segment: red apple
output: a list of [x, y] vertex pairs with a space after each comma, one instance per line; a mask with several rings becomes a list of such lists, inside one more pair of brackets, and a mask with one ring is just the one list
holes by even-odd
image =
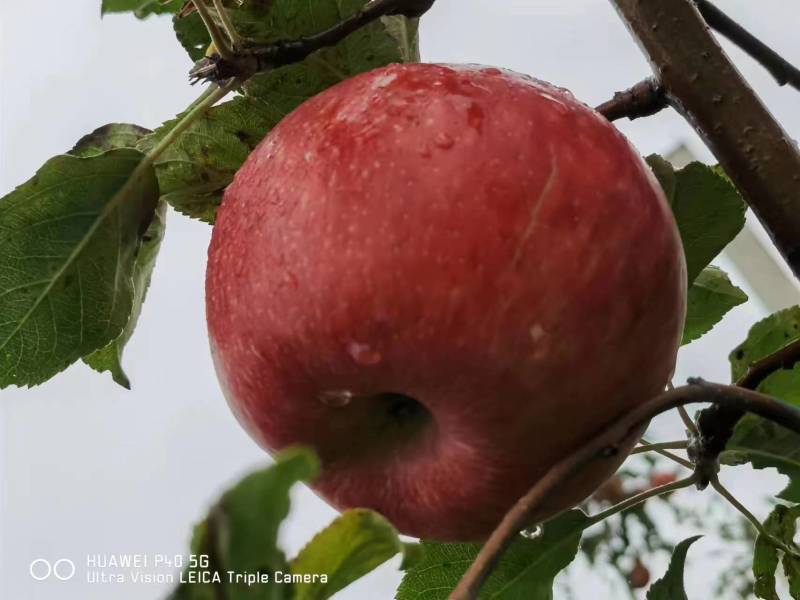
[[[496, 68], [419, 64], [390, 66], [350, 79], [310, 100], [284, 119], [249, 157], [225, 195], [211, 243], [207, 285], [207, 317], [218, 374], [235, 413], [255, 438], [269, 451], [300, 443], [314, 447], [323, 461], [323, 472], [314, 487], [336, 507], [368, 507], [383, 513], [405, 534], [448, 540], [484, 538], [513, 503], [554, 464], [611, 421], [665, 388], [674, 366], [685, 312], [686, 276], [679, 234], [662, 192], [638, 154], [611, 124], [561, 88]], [[552, 498], [541, 519], [581, 501], [615, 470], [633, 443], [631, 438], [618, 456], [594, 463]]]

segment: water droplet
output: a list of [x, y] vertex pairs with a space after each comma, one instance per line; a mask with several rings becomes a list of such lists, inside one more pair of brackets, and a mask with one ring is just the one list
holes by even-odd
[[348, 351], [350, 355], [356, 363], [367, 366], [371, 366], [379, 364], [382, 360], [382, 356], [380, 352], [365, 344], [353, 341], [348, 344]]
[[449, 149], [453, 147], [455, 143], [454, 138], [445, 132], [439, 132], [434, 138], [434, 144], [438, 147], [442, 149]]
[[419, 151], [420, 155], [424, 158], [429, 158], [433, 155], [432, 154], [431, 148], [427, 145], [423, 145], [420, 149]]
[[483, 73], [487, 75], [493, 76], [497, 76], [502, 75], [502, 71], [499, 69], [493, 67], [491, 68], [483, 69]]
[[318, 399], [327, 406], [338, 408], [346, 407], [351, 402], [354, 397], [354, 393], [347, 390], [335, 390], [331, 391], [326, 391], [319, 394]]
[[520, 535], [526, 539], [530, 540], [534, 540], [538, 539], [542, 537], [544, 533], [543, 525], [539, 524], [532, 527], [527, 528], [520, 532]]

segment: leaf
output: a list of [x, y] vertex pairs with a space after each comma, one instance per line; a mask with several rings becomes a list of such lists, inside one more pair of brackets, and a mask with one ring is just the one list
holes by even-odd
[[306, 582], [295, 584], [294, 600], [323, 600], [327, 599], [373, 570], [397, 554], [402, 552], [406, 558], [414, 558], [416, 544], [403, 544], [393, 526], [377, 513], [362, 508], [346, 512], [312, 540], [291, 563], [292, 573], [300, 575], [326, 574], [325, 581]]
[[[224, 189], [231, 183], [234, 175], [268, 130], [278, 122], [279, 118], [267, 104], [254, 98], [241, 97], [209, 109], [205, 115], [194, 122], [156, 161], [156, 170], [163, 199], [181, 213], [213, 224], [217, 208], [221, 202]], [[138, 148], [147, 153], [173, 129], [177, 119], [168, 122], [141, 141]]]
[[671, 559], [667, 572], [664, 577], [653, 584], [647, 594], [647, 600], [687, 600], [687, 596], [684, 588], [684, 571], [687, 554], [690, 546], [703, 536], [694, 536], [683, 541], [676, 546]]
[[[133, 271], [134, 294], [131, 315], [122, 333], [108, 345], [84, 358], [85, 362], [99, 372], [109, 371], [114, 381], [126, 389], [130, 389], [130, 382], [121, 365], [122, 355], [125, 346], [132, 336], [138, 321], [150, 282], [152, 273], [165, 232], [167, 203], [160, 201], [148, 229], [143, 236], [142, 246], [137, 256]], [[83, 137], [68, 154], [85, 157], [98, 155], [112, 149], [128, 147], [134, 148], [142, 137], [153, 132], [137, 125], [115, 123], [106, 125]]]
[[[160, 184], [167, 201], [184, 214], [213, 223], [223, 192], [246, 157], [277, 123], [306, 100], [347, 78], [383, 65], [418, 59], [417, 21], [395, 16], [385, 18], [359, 30], [334, 47], [320, 50], [301, 62], [255, 76], [247, 84], [247, 95], [212, 109], [180, 138], [156, 165]], [[260, 41], [288, 40], [321, 31], [338, 23], [364, 6], [367, 0], [311, 0], [307, 2], [292, 0], [249, 0], [240, 8], [231, 7], [228, 12], [241, 35]], [[176, 33], [195, 61], [203, 56], [211, 41], [198, 14], [175, 19]], [[161, 127], [142, 149], [151, 146], [167, 129]]]
[[[520, 537], [508, 550], [495, 570], [486, 582], [479, 597], [482, 600], [552, 600], [552, 587], [555, 576], [572, 562], [577, 552], [582, 532], [591, 523], [581, 510], [572, 510], [545, 524], [542, 537], [532, 540]], [[477, 544], [455, 544], [424, 541], [422, 545], [425, 552], [423, 560], [407, 571], [396, 596], [397, 600], [446, 600], [477, 555], [481, 546]]]
[[739, 193], [727, 177], [715, 168], [696, 162], [690, 164], [676, 172], [663, 158], [654, 155], [646, 159], [659, 180], [672, 207], [682, 240], [686, 257], [688, 280], [690, 285], [711, 262], [736, 236], [744, 226], [746, 206]]
[[0, 367], [0, 387], [40, 384], [82, 357], [106, 345], [120, 335], [131, 314], [134, 294], [133, 270], [142, 235], [153, 217], [158, 197], [158, 189], [153, 169], [142, 164], [143, 155], [134, 149], [120, 149], [85, 158], [65, 155], [49, 160], [33, 178], [0, 200]]
[[148, 129], [132, 124], [113, 123], [101, 127], [81, 138], [68, 154], [80, 157], [89, 157], [98, 155], [113, 149], [124, 148], [136, 148], [137, 144], [142, 137], [151, 133]]
[[[175, 600], [201, 600], [223, 597], [229, 600], [288, 600], [294, 597], [292, 585], [275, 581], [275, 572], [290, 573], [284, 554], [277, 545], [279, 528], [289, 513], [290, 503], [289, 492], [296, 483], [314, 478], [319, 470], [319, 462], [311, 451], [299, 448], [285, 450], [275, 457], [275, 464], [249, 476], [223, 495], [219, 502], [212, 508], [207, 518], [195, 528], [191, 550], [193, 557], [208, 557], [209, 563], [194, 565], [183, 574], [181, 586], [170, 596]], [[267, 574], [270, 582], [249, 584], [245, 581], [231, 580], [229, 574]], [[209, 580], [216, 574], [219, 579], [217, 583]], [[207, 582], [199, 580], [204, 575]]]
[[782, 505], [777, 505], [763, 524], [764, 528], [768, 535], [759, 534], [756, 540], [753, 559], [753, 571], [755, 578], [755, 586], [754, 590], [757, 597], [766, 600], [779, 600], [776, 588], [776, 580], [775, 575], [781, 556], [785, 573], [789, 580], [791, 598], [800, 599], [800, 560], [780, 550], [768, 536], [778, 540], [790, 547], [794, 547], [793, 539], [796, 533], [796, 522], [800, 514], [800, 506], [789, 507]]
[[182, 6], [185, 0], [102, 0], [101, 9], [101, 15], [112, 13], [128, 12], [132, 12], [139, 18], [144, 18], [152, 14], [175, 14]]
[[778, 312], [762, 320], [752, 327], [746, 340], [731, 352], [730, 357], [733, 381], [738, 381], [747, 373], [751, 365], [777, 352], [789, 344], [800, 339], [800, 306], [796, 306]]
[[151, 223], [144, 235], [142, 246], [136, 259], [133, 270], [134, 292], [131, 315], [125, 327], [120, 335], [108, 345], [84, 358], [85, 362], [94, 369], [100, 372], [110, 372], [114, 381], [121, 386], [127, 389], [131, 389], [131, 384], [122, 366], [122, 357], [125, 347], [130, 340], [137, 325], [150, 283], [158, 254], [165, 234], [167, 206], [165, 202], [159, 201]]
[[724, 316], [731, 309], [747, 301], [748, 297], [741, 289], [732, 284], [727, 274], [716, 266], [709, 266], [702, 271], [688, 290], [687, 314], [684, 329], [682, 344], [687, 344], [699, 338], [713, 328]]
[[[777, 497], [793, 502], [800, 502], [800, 436], [793, 432], [769, 420], [749, 414], [742, 418], [736, 426], [732, 436], [720, 458], [723, 464], [734, 465], [749, 463], [756, 469], [775, 468], [782, 474], [789, 477], [789, 484]], [[790, 370], [779, 370], [769, 376], [759, 387], [759, 391], [800, 407], [800, 363]]]

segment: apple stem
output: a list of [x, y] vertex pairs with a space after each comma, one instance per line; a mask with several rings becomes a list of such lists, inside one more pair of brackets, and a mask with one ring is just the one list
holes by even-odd
[[[697, 9], [710, 27], [728, 39], [765, 68], [773, 77], [780, 86], [789, 85], [800, 90], [800, 70], [722, 11], [707, 0], [696, 0]], [[669, 100], [664, 88], [656, 79], [648, 78], [623, 91], [616, 92], [611, 99], [598, 106], [596, 110], [611, 121], [626, 117], [631, 120], [655, 114], [669, 105]]]
[[668, 107], [668, 100], [663, 88], [654, 78], [648, 78], [625, 90], [614, 93], [613, 98], [597, 106], [595, 110], [611, 122], [625, 117], [631, 120], [653, 115]]
[[[615, 422], [607, 426], [596, 436], [554, 466], [514, 505], [491, 535], [451, 595], [449, 600], [473, 600], [477, 598], [481, 588], [519, 532], [531, 523], [542, 505], [554, 491], [580, 469], [596, 459], [618, 452], [620, 442], [656, 416], [677, 407], [695, 403], [710, 403], [731, 412], [746, 411], [773, 421], [800, 434], [800, 410], [761, 393], [737, 386], [710, 383], [694, 378], [685, 386], [669, 390], [644, 403]], [[722, 451], [714, 437], [708, 438], [701, 424], [701, 436], [693, 442], [697, 445], [693, 454], [696, 472], [692, 476], [692, 482], [701, 488], [716, 477], [714, 471], [719, 465], [713, 451]]]

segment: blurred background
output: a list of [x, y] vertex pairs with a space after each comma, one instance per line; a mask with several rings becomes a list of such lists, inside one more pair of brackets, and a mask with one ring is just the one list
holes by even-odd
[[[125, 356], [125, 366], [135, 388], [129, 393], [80, 363], [36, 390], [0, 390], [0, 597], [18, 600], [137, 600], [162, 598], [168, 589], [158, 584], [101, 585], [88, 583], [83, 573], [87, 554], [179, 554], [186, 551], [191, 528], [223, 489], [268, 459], [233, 420], [217, 386], [207, 347], [203, 294], [205, 259], [211, 228], [173, 213], [140, 324]], [[32, 2], [1, 0], [0, 195], [28, 179], [47, 158], [65, 152], [83, 135], [108, 122], [130, 122], [153, 128], [188, 105], [201, 91], [187, 84], [188, 58], [175, 40], [168, 17], [138, 21], [129, 15], [100, 18], [100, 0], [39, 0]], [[422, 25], [421, 46], [426, 61], [484, 63], [518, 70], [571, 89], [581, 99], [593, 106], [651, 73], [644, 59], [608, 2], [601, 0], [439, 0]], [[717, 262], [751, 297], [750, 302], [733, 310], [717, 329], [681, 352], [676, 384], [691, 375], [728, 382], [727, 353], [743, 339], [749, 326], [770, 312], [800, 302], [800, 289], [776, 256], [757, 223], [750, 217], [747, 228]], [[800, 61], [796, 0], [719, 0], [718, 5], [796, 64]], [[652, 119], [617, 123], [643, 154], [659, 152], [680, 163], [693, 159], [713, 161], [699, 139], [673, 111], [665, 111]], [[687, 577], [690, 598], [707, 598], [727, 571], [747, 556], [745, 543], [723, 533], [708, 536], [692, 548]], [[656, 504], [647, 513], [673, 543], [705, 529], [700, 522], [734, 523], [733, 512], [691, 489], [675, 496], [676, 511]], [[766, 72], [739, 51], [725, 44], [738, 66], [793, 137], [800, 135], [797, 91], [777, 87]], [[283, 547], [291, 556], [336, 514], [308, 489], [296, 490], [293, 513], [282, 531]], [[618, 578], [590, 565], [584, 555], [561, 580], [557, 597], [623, 598], [630, 594]], [[724, 472], [722, 479], [762, 519], [770, 508], [763, 498], [782, 489], [779, 475], [741, 468]], [[336, 597], [344, 599], [391, 599], [400, 575], [392, 562]], [[35, 581], [28, 572], [32, 560], [68, 558], [78, 564], [78, 575], [69, 582]], [[672, 440], [683, 435], [678, 419], [666, 416], [651, 427], [651, 440]], [[667, 552], [648, 557], [647, 566], [656, 578], [667, 568]], [[715, 595], [723, 599], [744, 597], [729, 584]], [[646, 473], [650, 466], [640, 462], [635, 468]]]

